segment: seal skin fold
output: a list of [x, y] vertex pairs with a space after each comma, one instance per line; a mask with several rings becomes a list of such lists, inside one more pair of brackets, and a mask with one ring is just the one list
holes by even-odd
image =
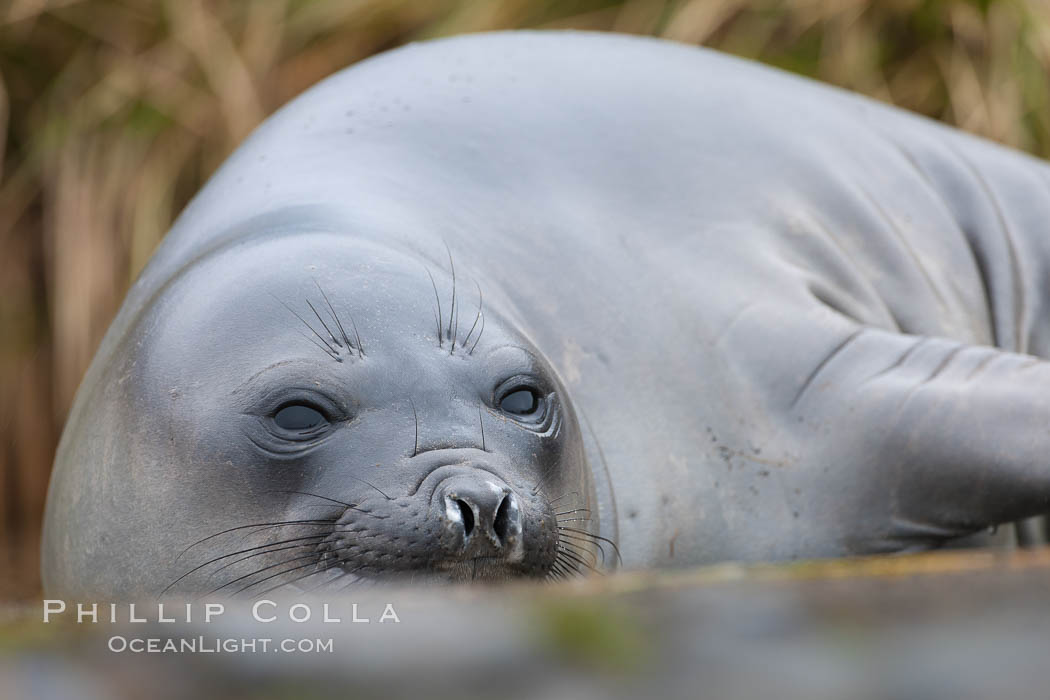
[[844, 555], [942, 546], [1000, 523], [1041, 515], [1050, 504], [1048, 408], [1050, 167], [1038, 160], [854, 95], [707, 50], [642, 38], [562, 32], [478, 34], [403, 47], [337, 73], [283, 108], [253, 134], [188, 206], [130, 291], [80, 388], [57, 454], [44, 527], [43, 572], [48, 594], [262, 593], [272, 589], [335, 590], [395, 576], [422, 581], [566, 577], [616, 565], [633, 568]]

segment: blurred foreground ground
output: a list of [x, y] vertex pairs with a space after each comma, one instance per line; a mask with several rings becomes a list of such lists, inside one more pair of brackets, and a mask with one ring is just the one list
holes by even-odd
[[[343, 697], [416, 698], [633, 698], [656, 697], [795, 700], [868, 699], [944, 700], [1046, 698], [1050, 670], [1050, 550], [1009, 553], [947, 553], [743, 568], [726, 566], [663, 574], [624, 574], [567, 585], [535, 587], [367, 590], [349, 596], [371, 624], [334, 624], [248, 623], [250, 614], [232, 607], [211, 625], [76, 625], [70, 616], [43, 626], [40, 604], [4, 610], [0, 624], [0, 697], [67, 698], [312, 698]], [[106, 649], [112, 635], [148, 637], [192, 636], [333, 639], [333, 653], [260, 653], [178, 655], [113, 653]], [[394, 604], [401, 623], [375, 623], [387, 602]]]

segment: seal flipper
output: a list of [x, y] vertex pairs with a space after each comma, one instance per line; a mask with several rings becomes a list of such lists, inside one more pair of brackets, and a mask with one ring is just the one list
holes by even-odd
[[858, 522], [867, 527], [849, 537], [854, 551], [895, 550], [934, 545], [993, 526], [1050, 512], [1050, 362], [1031, 356], [939, 338], [906, 335], [861, 326], [837, 343], [802, 385], [791, 407], [803, 426], [819, 425], [857, 435], [848, 454], [822, 455], [865, 470], [866, 496], [858, 500]]

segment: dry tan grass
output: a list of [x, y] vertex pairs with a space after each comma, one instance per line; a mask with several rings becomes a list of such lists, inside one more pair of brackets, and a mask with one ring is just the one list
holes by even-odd
[[1040, 0], [601, 0], [355, 0], [162, 0], [0, 0], [0, 134], [0, 302], [0, 569], [16, 572], [7, 584], [0, 575], [0, 592], [32, 591], [37, 584], [36, 540], [53, 449], [76, 386], [123, 294], [183, 205], [209, 174], [265, 115], [323, 76], [374, 53], [409, 41], [469, 31], [522, 27], [568, 27], [650, 34], [721, 48], [872, 95], [1041, 155], [1050, 156], [1050, 3]]

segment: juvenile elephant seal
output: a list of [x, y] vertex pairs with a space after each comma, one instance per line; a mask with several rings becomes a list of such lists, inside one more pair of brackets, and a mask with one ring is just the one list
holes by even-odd
[[410, 45], [339, 73], [298, 98], [261, 126], [188, 206], [130, 293], [81, 386], [62, 440], [49, 496], [44, 546], [44, 585], [53, 592], [125, 595], [191, 591], [260, 594], [276, 586], [333, 589], [397, 575], [443, 579], [569, 576], [603, 566], [651, 567], [720, 561], [819, 557], [931, 547], [1050, 507], [1050, 363], [1050, 172], [1044, 163], [866, 99], [710, 51], [655, 40], [579, 33], [499, 33]]

